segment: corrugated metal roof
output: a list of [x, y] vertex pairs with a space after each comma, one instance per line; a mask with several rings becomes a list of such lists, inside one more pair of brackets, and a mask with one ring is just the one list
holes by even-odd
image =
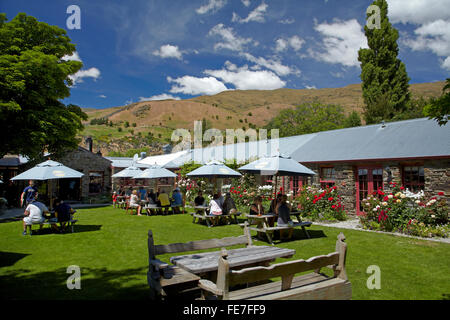
[[[231, 159], [236, 159], [238, 163], [247, 161], [251, 161], [264, 156], [272, 156], [278, 154], [289, 156], [298, 162], [323, 162], [384, 159], [415, 158], [450, 156], [450, 124], [439, 126], [436, 121], [424, 118], [411, 120], [385, 123], [384, 127], [380, 124], [328, 131], [283, 138], [244, 143], [239, 143], [215, 147], [210, 147], [199, 149], [194, 149], [189, 152], [176, 154], [166, 165], [160, 164], [168, 168], [176, 168], [185, 163], [193, 160], [203, 164], [216, 160], [224, 162]], [[168, 155], [147, 157], [144, 162], [152, 163]]]
[[134, 163], [133, 158], [119, 157], [103, 157], [111, 161], [112, 163], [111, 162], [112, 167], [117, 168], [127, 168], [133, 166], [133, 165], [138, 167], [139, 168], [147, 168], [150, 166], [145, 164]]
[[315, 133], [312, 139], [298, 148], [290, 155], [299, 162], [319, 162], [388, 159], [433, 157], [450, 156], [450, 125], [439, 126], [435, 120], [421, 119], [386, 123], [384, 126], [380, 124]]

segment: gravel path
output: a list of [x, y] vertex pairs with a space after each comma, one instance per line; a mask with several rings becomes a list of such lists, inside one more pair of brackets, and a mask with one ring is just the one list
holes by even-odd
[[426, 238], [414, 236], [406, 235], [401, 233], [393, 232], [385, 232], [381, 231], [367, 230], [363, 229], [359, 222], [359, 219], [348, 219], [350, 220], [335, 222], [313, 222], [314, 225], [320, 225], [329, 227], [333, 227], [345, 229], [350, 229], [362, 231], [378, 233], [411, 238], [423, 240], [432, 241], [450, 244], [450, 238]]

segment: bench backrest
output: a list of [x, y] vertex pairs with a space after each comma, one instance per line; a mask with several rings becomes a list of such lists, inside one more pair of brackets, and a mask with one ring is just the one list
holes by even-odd
[[326, 255], [316, 256], [306, 260], [296, 260], [272, 265], [268, 267], [254, 267], [237, 270], [230, 270], [226, 250], [222, 250], [222, 255], [219, 259], [219, 263], [217, 279], [217, 287], [223, 294], [223, 299], [228, 299], [229, 287], [239, 284], [250, 283], [277, 277], [281, 277], [281, 291], [290, 289], [295, 274], [311, 270], [319, 270], [324, 267], [332, 266], [334, 271], [334, 277], [340, 278], [347, 281], [347, 276], [345, 270], [346, 246], [345, 241], [345, 237], [341, 232], [336, 243], [336, 251]]
[[244, 227], [244, 235], [236, 237], [230, 237], [219, 239], [213, 239], [193, 241], [185, 243], [177, 243], [162, 245], [154, 245], [153, 233], [149, 229], [148, 236], [148, 243], [149, 255], [150, 259], [154, 259], [156, 255], [171, 253], [177, 253], [200, 250], [219, 248], [222, 248], [237, 245], [244, 244], [248, 246], [252, 246], [252, 241], [250, 233], [246, 224]]

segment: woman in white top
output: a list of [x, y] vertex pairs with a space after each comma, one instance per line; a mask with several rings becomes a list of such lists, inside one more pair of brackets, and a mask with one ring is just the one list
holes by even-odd
[[222, 214], [222, 207], [220, 206], [219, 195], [214, 193], [213, 200], [210, 201], [209, 208], [209, 212], [210, 216], [212, 216], [215, 218], [211, 218], [213, 225], [216, 225], [218, 223], [219, 219]]
[[136, 190], [133, 190], [133, 191], [130, 198], [129, 203], [129, 207], [132, 208], [137, 208], [137, 213], [139, 217], [141, 214], [141, 207], [139, 203], [139, 198]]

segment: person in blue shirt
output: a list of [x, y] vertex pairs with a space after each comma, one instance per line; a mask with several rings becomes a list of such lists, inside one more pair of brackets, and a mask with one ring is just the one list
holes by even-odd
[[70, 205], [64, 202], [60, 199], [59, 198], [55, 200], [55, 209], [54, 209], [57, 220], [60, 224], [60, 229], [56, 228], [56, 224], [54, 225], [56, 230], [64, 233], [67, 222], [71, 220], [71, 215], [75, 212]]
[[175, 214], [181, 213], [180, 212], [179, 206], [180, 208], [183, 204], [182, 194], [181, 193], [179, 188], [177, 188], [173, 191], [172, 196], [172, 207], [174, 211]]
[[24, 189], [21, 195], [20, 202], [22, 207], [26, 206], [35, 200], [38, 195], [38, 190], [36, 186], [35, 187], [34, 182], [33, 180], [29, 180], [29, 186]]

